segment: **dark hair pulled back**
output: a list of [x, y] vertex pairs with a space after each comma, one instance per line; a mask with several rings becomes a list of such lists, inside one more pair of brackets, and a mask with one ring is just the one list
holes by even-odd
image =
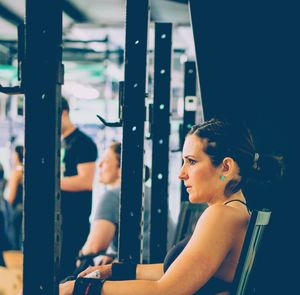
[[226, 195], [232, 194], [242, 188], [245, 184], [252, 183], [268, 183], [274, 180], [274, 179], [282, 176], [283, 172], [282, 158], [277, 156], [263, 155], [256, 150], [253, 139], [249, 129], [243, 124], [234, 124], [214, 118], [207, 121], [202, 124], [194, 125], [189, 132], [188, 135], [196, 135], [206, 143], [204, 152], [210, 157], [212, 164], [216, 167], [220, 165], [225, 157], [230, 157], [238, 164], [240, 171], [241, 181], [231, 180], [227, 185], [225, 192]]

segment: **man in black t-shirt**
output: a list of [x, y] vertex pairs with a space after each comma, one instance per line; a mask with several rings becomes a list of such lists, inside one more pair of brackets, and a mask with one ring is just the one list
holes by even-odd
[[62, 105], [61, 128], [62, 137], [61, 154], [61, 204], [62, 226], [61, 260], [60, 267], [60, 279], [71, 273], [75, 266], [74, 263], [76, 256], [83, 245], [88, 235], [90, 226], [89, 220], [89, 216], [91, 212], [92, 196], [92, 188], [96, 164], [95, 163], [97, 158], [97, 149], [96, 145], [91, 138], [78, 129], [71, 121], [69, 115], [69, 106], [66, 99], [62, 97]]

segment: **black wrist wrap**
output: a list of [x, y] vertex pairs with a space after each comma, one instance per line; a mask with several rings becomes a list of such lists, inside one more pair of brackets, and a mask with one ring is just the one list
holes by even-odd
[[113, 263], [112, 266], [112, 279], [115, 280], [134, 280], [136, 277], [136, 268], [137, 264], [131, 263], [124, 263], [120, 262], [122, 263]]

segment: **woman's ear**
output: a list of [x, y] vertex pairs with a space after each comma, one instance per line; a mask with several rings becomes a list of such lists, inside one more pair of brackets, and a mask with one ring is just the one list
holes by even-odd
[[235, 164], [234, 160], [231, 157], [227, 157], [223, 159], [222, 166], [222, 171], [224, 174], [228, 174], [232, 173], [234, 168]]

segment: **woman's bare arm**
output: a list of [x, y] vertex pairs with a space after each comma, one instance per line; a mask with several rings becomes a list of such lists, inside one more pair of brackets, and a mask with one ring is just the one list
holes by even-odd
[[163, 275], [163, 264], [161, 263], [159, 264], [138, 264], [136, 270], [136, 279], [139, 280], [147, 280], [156, 281], [160, 279]]
[[[138, 264], [136, 270], [136, 279], [139, 280], [147, 280], [156, 281], [160, 279], [163, 275], [163, 264]], [[110, 264], [108, 265], [103, 265], [90, 267], [85, 270], [78, 275], [79, 277], [83, 277], [90, 273], [96, 271], [94, 270], [99, 270], [102, 275], [100, 277], [107, 278], [111, 277], [112, 273], [112, 265]]]
[[[236, 237], [245, 232], [247, 222], [246, 218], [241, 218], [239, 214], [234, 213], [233, 209], [228, 206], [219, 205], [209, 207], [203, 214], [198, 222], [193, 235], [186, 247], [171, 265], [167, 271], [158, 281], [144, 280], [122, 281], [108, 281], [104, 283], [101, 295], [154, 295], [158, 294], [171, 295], [193, 294], [204, 285], [212, 276], [216, 274], [227, 256], [235, 246], [237, 241]], [[140, 266], [139, 271], [143, 272], [143, 266]], [[221, 279], [228, 280], [227, 276]], [[139, 275], [140, 279], [143, 276]]]
[[110, 221], [102, 219], [98, 219], [100, 220], [94, 220], [91, 226], [90, 232], [88, 237], [87, 240], [82, 248], [82, 254], [86, 255], [87, 254], [97, 253], [98, 252], [106, 249], [109, 245], [113, 239], [115, 232], [115, 224], [114, 224]]

